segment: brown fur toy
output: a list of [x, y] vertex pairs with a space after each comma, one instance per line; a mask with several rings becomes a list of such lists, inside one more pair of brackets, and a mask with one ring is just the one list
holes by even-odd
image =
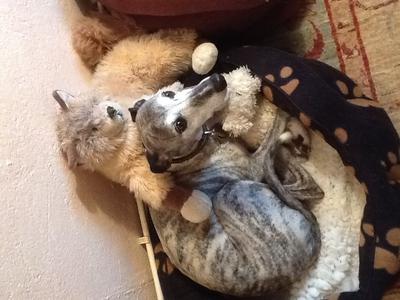
[[97, 14], [93, 13], [92, 17], [83, 17], [72, 26], [72, 45], [86, 67], [93, 71], [106, 53], [111, 50], [114, 45], [121, 40], [135, 33], [140, 33], [144, 32], [132, 22], [120, 20], [108, 15], [102, 14]]
[[[60, 105], [61, 109], [57, 119], [57, 134], [61, 148], [67, 159], [68, 165], [72, 168], [79, 166], [101, 173], [110, 179], [125, 186], [139, 198], [156, 209], [167, 207], [179, 210], [184, 218], [192, 222], [201, 222], [208, 218], [211, 210], [211, 203], [206, 195], [198, 191], [186, 190], [175, 185], [169, 175], [151, 174], [135, 125], [131, 122], [127, 107], [132, 105], [136, 99], [144, 94], [151, 94], [163, 86], [171, 83], [190, 67], [192, 54], [197, 42], [196, 32], [189, 30], [163, 30], [150, 35], [142, 33], [116, 41], [109, 38], [108, 31], [102, 27], [93, 29], [97, 21], [86, 18], [73, 33], [73, 43], [79, 54], [87, 66], [97, 64], [93, 76], [94, 91], [77, 97], [61, 91], [54, 91], [53, 96]], [[99, 35], [91, 36], [89, 33], [107, 32], [97, 39]], [[107, 53], [108, 47], [102, 48], [102, 45], [113, 45]], [[83, 25], [88, 23], [86, 31]], [[93, 54], [93, 60], [88, 59]]]
[[136, 99], [146, 94], [152, 94], [160, 88], [174, 82], [182, 74], [190, 68], [193, 51], [197, 44], [197, 36], [194, 31], [185, 29], [176, 29], [174, 30], [161, 30], [152, 34], [142, 34], [128, 37], [115, 45], [112, 50], [105, 55], [98, 65], [93, 76], [93, 83], [97, 90], [104, 94], [115, 96], [124, 96]]

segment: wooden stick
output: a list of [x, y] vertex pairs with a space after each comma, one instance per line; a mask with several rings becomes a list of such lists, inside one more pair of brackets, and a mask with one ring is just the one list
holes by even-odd
[[136, 199], [137, 206], [142, 229], [143, 237], [139, 238], [139, 244], [145, 244], [151, 271], [153, 279], [156, 292], [157, 300], [164, 300], [160, 282], [158, 275], [155, 259], [153, 247], [150, 238], [149, 230], [145, 212], [144, 204], [140, 199]]

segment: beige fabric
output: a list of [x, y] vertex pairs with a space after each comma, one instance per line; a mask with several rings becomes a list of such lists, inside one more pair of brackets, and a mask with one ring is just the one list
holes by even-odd
[[399, 87], [400, 77], [400, 0], [392, 0], [307, 0], [308, 5], [297, 19], [293, 19], [291, 24], [270, 40], [271, 44], [291, 50], [307, 57], [319, 59], [346, 72], [351, 78], [357, 81], [365, 94], [379, 101], [388, 112], [394, 123], [397, 130], [400, 131], [400, 91]]

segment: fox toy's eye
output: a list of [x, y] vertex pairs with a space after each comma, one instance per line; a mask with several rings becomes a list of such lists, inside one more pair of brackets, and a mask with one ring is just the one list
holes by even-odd
[[187, 121], [182, 117], [178, 117], [174, 123], [175, 129], [179, 134], [181, 134], [186, 130], [187, 126]]
[[162, 91], [162, 96], [167, 97], [172, 99], [173, 97], [174, 99], [175, 93], [171, 91], [164, 91], [163, 93]]

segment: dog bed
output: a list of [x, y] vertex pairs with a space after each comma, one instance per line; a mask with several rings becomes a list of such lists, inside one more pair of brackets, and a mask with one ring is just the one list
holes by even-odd
[[[241, 47], [222, 54], [216, 71], [227, 72], [239, 66], [246, 65], [257, 75], [263, 79], [264, 93], [273, 103], [297, 117], [320, 136], [314, 148], [321, 157], [312, 159], [308, 169], [314, 176], [321, 172], [316, 179], [327, 192], [332, 190], [331, 184], [335, 181], [329, 179], [328, 173], [337, 178], [347, 178], [340, 170], [344, 168], [339, 161], [334, 162], [335, 154], [330, 155], [321, 137], [338, 152], [344, 164], [360, 183], [350, 182], [341, 186], [353, 191], [349, 193], [344, 190], [341, 204], [335, 192], [314, 209], [315, 214], [319, 217], [323, 234], [323, 246], [320, 259], [303, 280], [298, 282], [291, 291], [292, 298], [319, 299], [338, 291], [347, 290], [356, 290], [340, 294], [340, 299], [381, 299], [384, 292], [394, 281], [400, 267], [399, 257], [400, 235], [400, 210], [399, 137], [385, 112], [373, 101], [365, 96], [352, 80], [340, 72], [322, 63], [297, 57], [271, 48], [261, 47]], [[358, 237], [355, 228], [359, 227], [364, 196], [366, 200], [362, 221], [360, 243], [359, 289], [353, 272], [357, 269], [356, 253]], [[163, 230], [155, 212], [151, 214], [162, 242], [164, 241]], [[188, 77], [188, 83], [195, 79]], [[176, 294], [170, 299], [177, 299]]]

